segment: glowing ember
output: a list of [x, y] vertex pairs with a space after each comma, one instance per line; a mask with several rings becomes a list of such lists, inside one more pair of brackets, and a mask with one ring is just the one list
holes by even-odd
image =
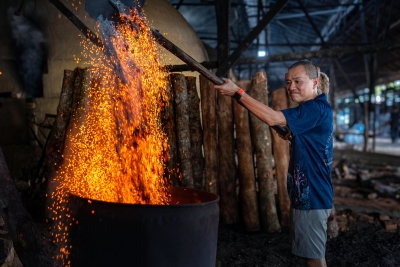
[[160, 68], [158, 49], [144, 17], [139, 16], [136, 11], [132, 11], [127, 18], [134, 23], [128, 22], [126, 17], [121, 17], [122, 23], [116, 27], [108, 22], [102, 23], [102, 32], [105, 48], [101, 51], [87, 40], [83, 40], [84, 54], [92, 67], [84, 79], [83, 92], [74, 92], [81, 97], [80, 106], [75, 109], [67, 135], [63, 166], [58, 170], [57, 188], [51, 197], [54, 203], [51, 208], [55, 230], [53, 233], [55, 242], [61, 246], [59, 258], [65, 267], [69, 265], [68, 227], [77, 222], [66, 207], [69, 192], [85, 198], [113, 202], [147, 204], [166, 204], [168, 198], [163, 178], [164, 165], [162, 159], [163, 152], [167, 150], [167, 141], [160, 124], [161, 99], [166, 93], [166, 83], [165, 72]]

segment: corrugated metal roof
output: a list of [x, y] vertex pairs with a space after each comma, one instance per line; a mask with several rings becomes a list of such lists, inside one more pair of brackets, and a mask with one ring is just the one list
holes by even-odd
[[[399, 43], [400, 15], [400, 1], [390, 0], [291, 0], [273, 20], [259, 37], [244, 53], [242, 57], [257, 57], [258, 50], [266, 50], [270, 55], [286, 53], [324, 49], [345, 49], [349, 47], [366, 45]], [[217, 30], [215, 1], [203, 0], [169, 0], [172, 5], [179, 6], [179, 10], [196, 31], [203, 42], [214, 48], [217, 46]], [[230, 34], [231, 46], [232, 52], [242, 40], [277, 0], [231, 0], [231, 30]], [[294, 61], [272, 62], [250, 66], [234, 67], [235, 72], [239, 74], [242, 79], [248, 79], [253, 72], [260, 71], [266, 71], [269, 79], [269, 86], [273, 90], [283, 85], [284, 75], [288, 67]], [[361, 54], [345, 55], [339, 59], [344, 70], [351, 79], [354, 87], [359, 88], [367, 87], [364, 58]], [[399, 70], [399, 50], [388, 51], [384, 49], [378, 52], [378, 82], [384, 82], [394, 78], [393, 73]], [[310, 58], [328, 74], [333, 64], [330, 58]], [[339, 90], [348, 91], [349, 87], [340, 73], [336, 70], [336, 78]], [[308, 14], [319, 33], [313, 27], [304, 11]], [[324, 42], [323, 46], [319, 34], [323, 36]]]

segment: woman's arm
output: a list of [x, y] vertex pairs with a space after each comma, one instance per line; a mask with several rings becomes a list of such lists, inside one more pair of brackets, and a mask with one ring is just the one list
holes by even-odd
[[[270, 126], [279, 125], [286, 125], [287, 123], [285, 117], [281, 111], [276, 111], [256, 100], [244, 92], [240, 99], [240, 103], [258, 118], [266, 123]], [[226, 82], [222, 85], [214, 85], [214, 88], [219, 91], [222, 95], [229, 96], [233, 96], [240, 88], [229, 79], [225, 78], [221, 78]]]

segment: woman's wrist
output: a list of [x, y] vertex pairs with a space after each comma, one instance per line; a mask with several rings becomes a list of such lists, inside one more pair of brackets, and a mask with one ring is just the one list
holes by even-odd
[[240, 101], [241, 98], [245, 92], [244, 89], [240, 88], [233, 94], [235, 95], [231, 96], [237, 101]]

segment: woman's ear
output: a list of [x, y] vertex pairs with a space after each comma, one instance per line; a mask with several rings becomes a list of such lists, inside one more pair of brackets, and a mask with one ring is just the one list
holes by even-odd
[[316, 89], [317, 88], [319, 83], [319, 79], [318, 78], [314, 78], [313, 81], [313, 89]]

